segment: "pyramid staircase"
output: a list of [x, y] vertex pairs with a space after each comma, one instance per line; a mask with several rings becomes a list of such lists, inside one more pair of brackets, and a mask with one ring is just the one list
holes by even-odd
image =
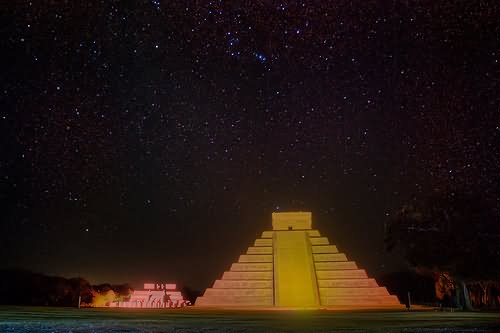
[[390, 295], [385, 287], [380, 287], [374, 279], [368, 277], [366, 271], [359, 268], [354, 261], [349, 261], [344, 253], [340, 253], [335, 245], [331, 245], [327, 237], [322, 237], [318, 231], [311, 228], [311, 212], [289, 212], [287, 213], [273, 213], [273, 231], [264, 231], [261, 236], [239, 259], [237, 263], [233, 263], [229, 271], [224, 272], [222, 278], [216, 281], [211, 288], [206, 289], [205, 294], [197, 299], [195, 306], [230, 307], [262, 307], [350, 309], [377, 308], [402, 308], [396, 296]]

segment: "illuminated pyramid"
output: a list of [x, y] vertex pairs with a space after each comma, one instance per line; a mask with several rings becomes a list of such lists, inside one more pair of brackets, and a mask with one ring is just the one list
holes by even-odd
[[229, 271], [225, 272], [220, 280], [216, 280], [212, 288], [208, 288], [202, 297], [198, 298], [195, 305], [200, 306], [229, 307], [277, 307], [300, 308], [376, 308], [401, 307], [397, 297], [390, 295], [385, 287], [380, 287], [374, 279], [368, 277], [364, 269], [359, 269], [355, 262], [349, 261], [344, 253], [339, 253], [335, 245], [331, 245], [326, 237], [321, 237], [319, 231], [311, 229], [311, 212], [288, 212], [286, 213], [272, 213], [272, 221], [273, 231], [264, 231], [261, 237], [255, 241], [254, 246], [249, 247], [246, 253], [240, 256], [237, 263], [233, 263]]

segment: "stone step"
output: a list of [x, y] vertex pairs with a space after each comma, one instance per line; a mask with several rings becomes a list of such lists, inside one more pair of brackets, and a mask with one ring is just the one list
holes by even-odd
[[259, 246], [272, 246], [272, 238], [265, 239], [263, 238], [259, 238], [261, 239], [256, 239], [254, 243], [254, 246], [258, 247]]
[[347, 279], [345, 278], [360, 279], [367, 278], [367, 275], [365, 270], [361, 269], [356, 269], [358, 270], [343, 270], [321, 271], [316, 271], [316, 275], [318, 279]]
[[272, 271], [273, 269], [273, 264], [271, 263], [233, 263], [230, 269], [232, 271], [242, 271], [246, 272], [257, 271]]
[[349, 261], [344, 253], [332, 253], [330, 254], [313, 254], [313, 260], [316, 262], [334, 262]]
[[273, 238], [273, 233], [275, 232], [271, 231], [264, 231], [261, 236], [261, 238]]
[[343, 270], [354, 269], [358, 269], [358, 268], [355, 262], [351, 261], [339, 261], [337, 262], [315, 262], [315, 265], [316, 271], [323, 270]]
[[313, 254], [328, 253], [338, 253], [338, 250], [336, 246], [334, 245], [315, 245], [313, 246], [312, 247], [312, 252]]
[[273, 248], [271, 247], [262, 246], [260, 247], [249, 247], [247, 251], [247, 254], [273, 254]]
[[236, 289], [240, 288], [245, 289], [252, 289], [269, 288], [273, 288], [273, 280], [216, 280], [212, 288], [223, 289], [221, 288], [228, 289]]
[[307, 233], [309, 237], [321, 237], [320, 232], [317, 230], [308, 230]]
[[256, 262], [267, 263], [272, 263], [273, 261], [273, 255], [249, 254], [245, 254], [247, 255], [240, 255], [238, 262], [241, 263], [252, 263]]
[[273, 273], [272, 271], [264, 272], [239, 272], [225, 271], [222, 278], [224, 280], [272, 280], [273, 278]]
[[212, 296], [208, 297], [198, 297], [195, 304], [198, 306], [273, 306], [273, 297], [265, 296], [260, 297], [250, 296]]
[[348, 288], [319, 288], [319, 293], [321, 297], [330, 297], [361, 296], [363, 297], [368, 296], [389, 296], [388, 290], [384, 287], [363, 288], [353, 287]]
[[333, 297], [320, 297], [321, 304], [327, 306], [331, 305], [354, 306], [368, 306], [383, 305], [387, 306], [392, 305], [400, 305], [400, 303], [396, 296], [388, 296], [354, 297], [340, 297], [337, 296]]
[[221, 289], [207, 288], [204, 295], [205, 297], [212, 296], [255, 296], [260, 297], [264, 296], [271, 297], [273, 296], [273, 288], [263, 289]]
[[370, 278], [364, 279], [318, 279], [317, 282], [319, 288], [366, 288], [379, 287], [377, 283], [374, 279]]
[[329, 241], [327, 237], [310, 237], [309, 239], [311, 244], [314, 246], [329, 245]]

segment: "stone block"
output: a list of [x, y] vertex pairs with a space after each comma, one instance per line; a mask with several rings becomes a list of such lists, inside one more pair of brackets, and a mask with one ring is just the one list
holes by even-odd
[[320, 232], [317, 230], [308, 230], [306, 231], [309, 237], [321, 237]]
[[273, 288], [265, 289], [221, 289], [207, 288], [204, 295], [205, 297], [210, 296], [244, 296], [265, 297], [273, 297]]
[[369, 296], [389, 296], [388, 290], [384, 287], [362, 288], [357, 287], [343, 288], [323, 288], [319, 287], [319, 293], [321, 297], [343, 297], [358, 296], [362, 297]]
[[317, 271], [322, 270], [339, 270], [354, 269], [358, 269], [358, 268], [355, 262], [351, 261], [338, 261], [336, 262], [315, 262], [315, 266]]
[[240, 255], [238, 262], [241, 263], [257, 262], [268, 263], [272, 263], [273, 261], [273, 255], [255, 255], [251, 254], [253, 255]]
[[271, 256], [273, 252], [272, 247], [262, 246], [260, 247], [249, 247], [247, 251], [247, 254], [271, 254]]
[[212, 288], [222, 288], [235, 289], [239, 288], [246, 289], [258, 289], [273, 288], [273, 280], [216, 280]]
[[230, 270], [233, 271], [272, 271], [273, 269], [273, 264], [271, 263], [233, 263]]
[[316, 246], [312, 246], [312, 253], [316, 254], [325, 253], [323, 254], [334, 253], [338, 253], [338, 250], [336, 246], [334, 245], [318, 245]]
[[272, 271], [266, 272], [239, 272], [225, 271], [222, 278], [224, 280], [272, 280], [273, 278], [273, 273]]
[[382, 306], [392, 306], [401, 307], [398, 299], [394, 296], [380, 296], [348, 297], [350, 296], [343, 297], [339, 297], [321, 297], [321, 304], [327, 306], [348, 306], [359, 307]]
[[261, 238], [265, 238], [263, 239], [269, 238], [273, 238], [273, 231], [264, 231], [262, 234]]
[[197, 299], [195, 304], [198, 306], [218, 306], [229, 307], [262, 306], [273, 306], [273, 297], [238, 296], [211, 296], [209, 297], [200, 297]]
[[313, 258], [315, 262], [337, 262], [348, 261], [348, 260], [344, 253], [335, 253], [331, 254], [313, 254]]
[[327, 237], [310, 237], [309, 239], [311, 244], [314, 246], [315, 245], [329, 245], [329, 241]]
[[318, 287], [321, 288], [365, 288], [378, 287], [377, 282], [371, 278], [365, 279], [318, 279]]
[[261, 246], [266, 246], [268, 247], [273, 245], [272, 243], [272, 239], [268, 239], [260, 238], [261, 239], [256, 239], [254, 243], [254, 246], [258, 247]]
[[347, 278], [358, 279], [362, 279], [367, 278], [367, 275], [364, 269], [358, 269], [356, 270], [345, 270], [323, 271], [317, 271], [316, 274], [319, 280], [320, 279], [343, 279]]

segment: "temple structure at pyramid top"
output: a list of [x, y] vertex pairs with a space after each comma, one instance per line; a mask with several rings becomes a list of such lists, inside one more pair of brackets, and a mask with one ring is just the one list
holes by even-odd
[[321, 236], [318, 230], [312, 229], [312, 217], [310, 212], [284, 212], [272, 214], [272, 231], [264, 231], [246, 253], [240, 256], [238, 262], [232, 264], [229, 270], [197, 299], [195, 306], [230, 307], [261, 307], [349, 309], [358, 308], [402, 308], [396, 296], [390, 295], [385, 287], [380, 287], [374, 279], [368, 277], [365, 270], [359, 268], [354, 261], [349, 261], [344, 253], [339, 252], [336, 246], [330, 244], [328, 238]]

